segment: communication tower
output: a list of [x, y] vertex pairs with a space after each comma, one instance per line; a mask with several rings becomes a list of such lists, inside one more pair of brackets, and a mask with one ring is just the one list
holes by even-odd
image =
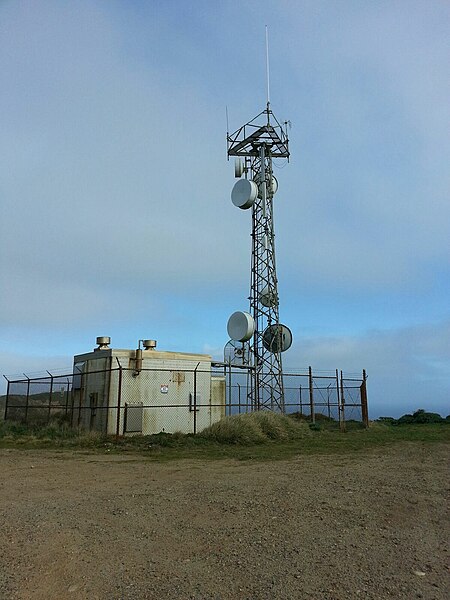
[[227, 133], [228, 157], [235, 157], [235, 175], [238, 179], [232, 191], [232, 203], [242, 210], [251, 209], [252, 217], [252, 232], [250, 303], [250, 312], [235, 312], [228, 321], [228, 332], [232, 341], [226, 346], [229, 357], [231, 348], [235, 348], [237, 343], [242, 343], [241, 357], [246, 357], [250, 375], [249, 400], [254, 409], [267, 408], [284, 412], [284, 392], [281, 354], [292, 345], [292, 335], [289, 329], [279, 321], [279, 308], [278, 283], [276, 272], [274, 223], [273, 216], [273, 201], [279, 185], [273, 173], [273, 158], [289, 158], [287, 124], [281, 125], [272, 113], [268, 96], [266, 108], [253, 119], [231, 134]]

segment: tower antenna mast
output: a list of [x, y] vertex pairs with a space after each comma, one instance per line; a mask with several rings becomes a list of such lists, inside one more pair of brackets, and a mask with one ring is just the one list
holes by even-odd
[[228, 333], [233, 340], [247, 346], [250, 380], [248, 399], [253, 409], [285, 410], [283, 376], [281, 354], [292, 345], [292, 335], [289, 329], [279, 321], [279, 308], [278, 283], [276, 272], [274, 223], [273, 218], [273, 199], [279, 185], [273, 174], [272, 158], [290, 158], [287, 133], [270, 110], [268, 31], [266, 25], [266, 52], [267, 98], [266, 108], [253, 119], [231, 134], [227, 134], [227, 157], [235, 157], [235, 176], [239, 178], [232, 191], [232, 203], [242, 209], [251, 209], [252, 219], [251, 241], [250, 312], [235, 312], [228, 321]]
[[266, 24], [265, 28], [266, 50], [266, 70], [267, 92], [267, 107], [269, 110], [270, 102], [270, 80], [269, 59], [269, 48], [268, 31], [268, 27]]

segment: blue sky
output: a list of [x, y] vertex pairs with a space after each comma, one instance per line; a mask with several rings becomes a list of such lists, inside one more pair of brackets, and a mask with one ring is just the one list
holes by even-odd
[[219, 359], [227, 341], [226, 324], [231, 312], [247, 309], [250, 269], [250, 215], [232, 206], [233, 164], [226, 161], [226, 105], [231, 129], [236, 129], [265, 108], [265, 25], [269, 25], [271, 102], [278, 120], [290, 119], [291, 163], [276, 171], [280, 188], [274, 201], [281, 319], [293, 330], [294, 346], [283, 356], [286, 367], [368, 372], [370, 416], [402, 414], [420, 407], [446, 414], [450, 413], [450, 234], [449, 45], [450, 5], [443, 1], [175, 1], [90, 1], [3, 1], [0, 5], [0, 153], [1, 243], [0, 372], [9, 375], [70, 368], [72, 355], [93, 348], [96, 335], [110, 335], [114, 347], [133, 348], [139, 338], [156, 338], [160, 349], [211, 353]]

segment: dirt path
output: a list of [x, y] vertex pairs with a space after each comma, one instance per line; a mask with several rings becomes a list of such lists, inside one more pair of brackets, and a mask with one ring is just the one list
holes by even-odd
[[351, 600], [358, 598], [379, 600], [385, 598], [443, 600], [449, 591], [446, 504], [448, 447], [441, 445], [404, 444], [363, 454], [301, 457], [283, 462], [185, 461], [157, 464], [139, 457], [94, 455], [40, 451], [0, 450], [0, 598], [7, 600], [28, 599], [56, 600], [71, 599], [194, 599], [198, 600], [283, 599]]

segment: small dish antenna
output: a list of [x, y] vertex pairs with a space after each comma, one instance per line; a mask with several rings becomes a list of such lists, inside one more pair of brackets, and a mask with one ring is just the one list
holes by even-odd
[[274, 290], [270, 290], [268, 286], [265, 286], [259, 295], [259, 300], [262, 305], [266, 307], [272, 307], [278, 305], [278, 296]]
[[247, 209], [252, 207], [255, 201], [258, 196], [258, 186], [254, 181], [246, 179], [241, 179], [236, 182], [232, 190], [231, 198], [234, 205], [239, 208], [243, 209]]
[[238, 311], [231, 315], [228, 321], [227, 328], [228, 334], [233, 341], [247, 342], [253, 335], [255, 330], [255, 322], [253, 318], [248, 312]]
[[271, 352], [275, 354], [288, 350], [292, 344], [292, 334], [290, 330], [286, 325], [279, 324], [268, 326], [264, 331], [262, 339], [264, 347]]

